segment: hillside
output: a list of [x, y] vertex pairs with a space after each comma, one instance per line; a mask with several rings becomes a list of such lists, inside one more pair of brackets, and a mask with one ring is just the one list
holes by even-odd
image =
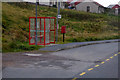
[[[73, 42], [90, 41], [97, 40], [114, 39], [119, 38], [118, 33], [118, 17], [116, 16], [105, 14], [99, 14], [83, 12], [72, 10], [64, 9], [63, 11], [61, 8], [61, 11], [62, 19], [59, 20], [59, 24], [60, 26], [65, 25], [67, 26], [66, 41], [66, 43]], [[35, 6], [34, 4], [22, 3], [3, 3], [2, 6], [2, 27], [3, 33], [2, 31], [2, 36], [3, 52], [21, 51], [32, 50], [40, 48], [42, 46], [29, 46], [28, 42], [29, 36], [29, 17], [35, 17]], [[57, 9], [55, 8], [43, 6], [38, 6], [38, 16], [42, 16], [41, 17], [45, 16], [49, 16], [56, 17], [57, 13]], [[59, 42], [57, 43], [61, 43], [62, 41], [62, 35], [59, 29]]]

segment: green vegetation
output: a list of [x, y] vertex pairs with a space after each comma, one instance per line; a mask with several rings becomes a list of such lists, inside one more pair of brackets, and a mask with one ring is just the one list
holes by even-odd
[[[66, 41], [65, 43], [75, 42], [88, 41], [102, 40], [111, 39], [116, 39], [120, 38], [118, 34], [118, 16], [116, 16], [105, 14], [99, 14], [83, 12], [73, 10], [63, 9], [63, 10], [61, 9], [62, 20], [61, 18], [59, 21], [59, 26], [65, 25], [67, 26], [67, 30], [66, 37], [65, 36]], [[35, 17], [35, 6], [34, 4], [22, 3], [3, 3], [2, 6], [2, 28], [3, 32], [2, 36], [3, 52], [23, 51], [26, 51], [38, 49], [42, 47], [43, 46], [29, 46], [28, 40], [29, 38], [29, 17]], [[43, 6], [38, 6], [38, 16], [44, 17], [45, 16], [49, 16], [56, 17], [57, 13], [57, 9], [55, 8]], [[62, 43], [62, 35], [60, 32], [60, 28], [59, 31], [59, 42], [57, 43]]]

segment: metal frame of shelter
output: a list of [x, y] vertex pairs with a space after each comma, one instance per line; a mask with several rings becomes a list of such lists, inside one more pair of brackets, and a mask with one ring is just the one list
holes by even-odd
[[[36, 41], [35, 36], [36, 38], [36, 27], [37, 29], [37, 45], [48, 45], [52, 43], [56, 44], [55, 43], [55, 25], [56, 17], [37, 17], [37, 20], [36, 20], [36, 17], [29, 17], [29, 45], [35, 45]], [[37, 28], [36, 26], [36, 22], [37, 21]]]

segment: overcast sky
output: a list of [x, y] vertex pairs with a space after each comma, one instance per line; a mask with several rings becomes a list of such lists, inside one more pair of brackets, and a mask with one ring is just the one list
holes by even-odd
[[118, 4], [118, 3], [120, 0], [93, 0], [95, 1], [106, 7], [110, 5], [111, 4]]

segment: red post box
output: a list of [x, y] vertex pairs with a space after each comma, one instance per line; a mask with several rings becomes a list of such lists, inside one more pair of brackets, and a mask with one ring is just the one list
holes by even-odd
[[66, 32], [66, 26], [62, 26], [61, 28], [61, 32], [63, 35], [63, 41], [64, 43], [65, 36], [64, 35]]
[[66, 33], [66, 26], [62, 26], [61, 29], [61, 33]]

